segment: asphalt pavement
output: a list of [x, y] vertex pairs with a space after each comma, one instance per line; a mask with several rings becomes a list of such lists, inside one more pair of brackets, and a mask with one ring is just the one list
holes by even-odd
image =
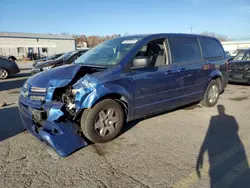
[[112, 141], [102, 144], [93, 144], [79, 150], [66, 158], [54, 159], [46, 150], [44, 145], [30, 134], [24, 130], [18, 114], [17, 103], [20, 88], [29, 76], [31, 64], [23, 63], [19, 65], [22, 72], [4, 81], [0, 81], [0, 100], [5, 101], [8, 106], [0, 108], [0, 187], [30, 187], [35, 188], [58, 187], [85, 188], [100, 187], [150, 187], [154, 188], [169, 187], [179, 187], [202, 188], [216, 187], [220, 188], [227, 187], [247, 188], [250, 184], [250, 176], [248, 158], [250, 154], [250, 117], [249, 113], [250, 107], [250, 87], [243, 85], [229, 85], [220, 97], [218, 105], [212, 108], [203, 108], [198, 103], [155, 116], [129, 123], [121, 136]]

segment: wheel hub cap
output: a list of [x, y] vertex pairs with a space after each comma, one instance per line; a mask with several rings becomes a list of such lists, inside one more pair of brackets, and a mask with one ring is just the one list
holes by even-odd
[[210, 89], [208, 95], [208, 99], [210, 103], [214, 103], [217, 99], [219, 95], [219, 90], [217, 86], [215, 85], [213, 85]]
[[114, 109], [108, 109], [100, 111], [96, 117], [94, 126], [95, 130], [99, 135], [103, 137], [111, 135], [115, 130], [116, 128], [116, 124], [117, 124], [119, 119], [118, 118], [118, 114], [116, 110]]
[[5, 78], [7, 74], [8, 73], [4, 70], [0, 70], [0, 76], [1, 78]]

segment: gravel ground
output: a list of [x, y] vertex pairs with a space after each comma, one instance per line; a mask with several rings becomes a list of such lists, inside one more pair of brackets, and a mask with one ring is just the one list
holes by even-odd
[[[250, 87], [242, 85], [229, 85], [221, 96], [217, 107], [209, 108], [204, 108], [197, 104], [193, 105], [139, 121], [130, 122], [127, 126], [127, 130], [118, 138], [108, 143], [91, 145], [81, 149], [70, 156], [62, 159], [53, 159], [46, 151], [44, 145], [23, 129], [19, 116], [17, 106], [17, 101], [20, 88], [29, 75], [31, 64], [21, 63], [21, 73], [4, 81], [0, 81], [0, 99], [6, 102], [8, 106], [0, 108], [0, 187], [32, 187], [36, 188], [57, 187], [141, 187], [211, 187], [249, 187], [250, 183], [248, 157], [250, 153], [250, 118], [249, 114], [250, 106]], [[197, 161], [201, 163], [203, 158], [203, 163], [199, 179], [196, 168]], [[225, 114], [223, 114], [223, 108], [225, 108]], [[220, 116], [218, 110], [220, 108]]]

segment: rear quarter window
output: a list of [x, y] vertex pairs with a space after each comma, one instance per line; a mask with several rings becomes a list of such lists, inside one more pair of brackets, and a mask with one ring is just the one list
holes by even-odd
[[201, 58], [201, 53], [199, 43], [197, 39], [198, 38], [179, 37], [170, 37], [169, 40], [169, 42], [171, 53], [173, 63], [186, 62], [200, 60]]
[[207, 59], [210, 58], [221, 58], [225, 57], [225, 55], [224, 48], [223, 50], [221, 43], [216, 40], [212, 38], [201, 38], [200, 40], [203, 53], [203, 58]]

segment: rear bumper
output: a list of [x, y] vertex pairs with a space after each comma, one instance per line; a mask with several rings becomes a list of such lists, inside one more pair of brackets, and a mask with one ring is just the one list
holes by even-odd
[[55, 104], [50, 106], [52, 107], [48, 110], [48, 117], [42, 126], [34, 121], [34, 115], [31, 108], [27, 106], [22, 102], [22, 98], [20, 96], [19, 101], [19, 111], [22, 123], [27, 130], [34, 136], [41, 141], [44, 142], [53, 148], [61, 157], [65, 157], [69, 155], [76, 150], [85, 146], [87, 146], [87, 142], [78, 134], [79, 128], [76, 124], [67, 120], [62, 121], [58, 119], [64, 114], [61, 110], [61, 107], [59, 103]]

